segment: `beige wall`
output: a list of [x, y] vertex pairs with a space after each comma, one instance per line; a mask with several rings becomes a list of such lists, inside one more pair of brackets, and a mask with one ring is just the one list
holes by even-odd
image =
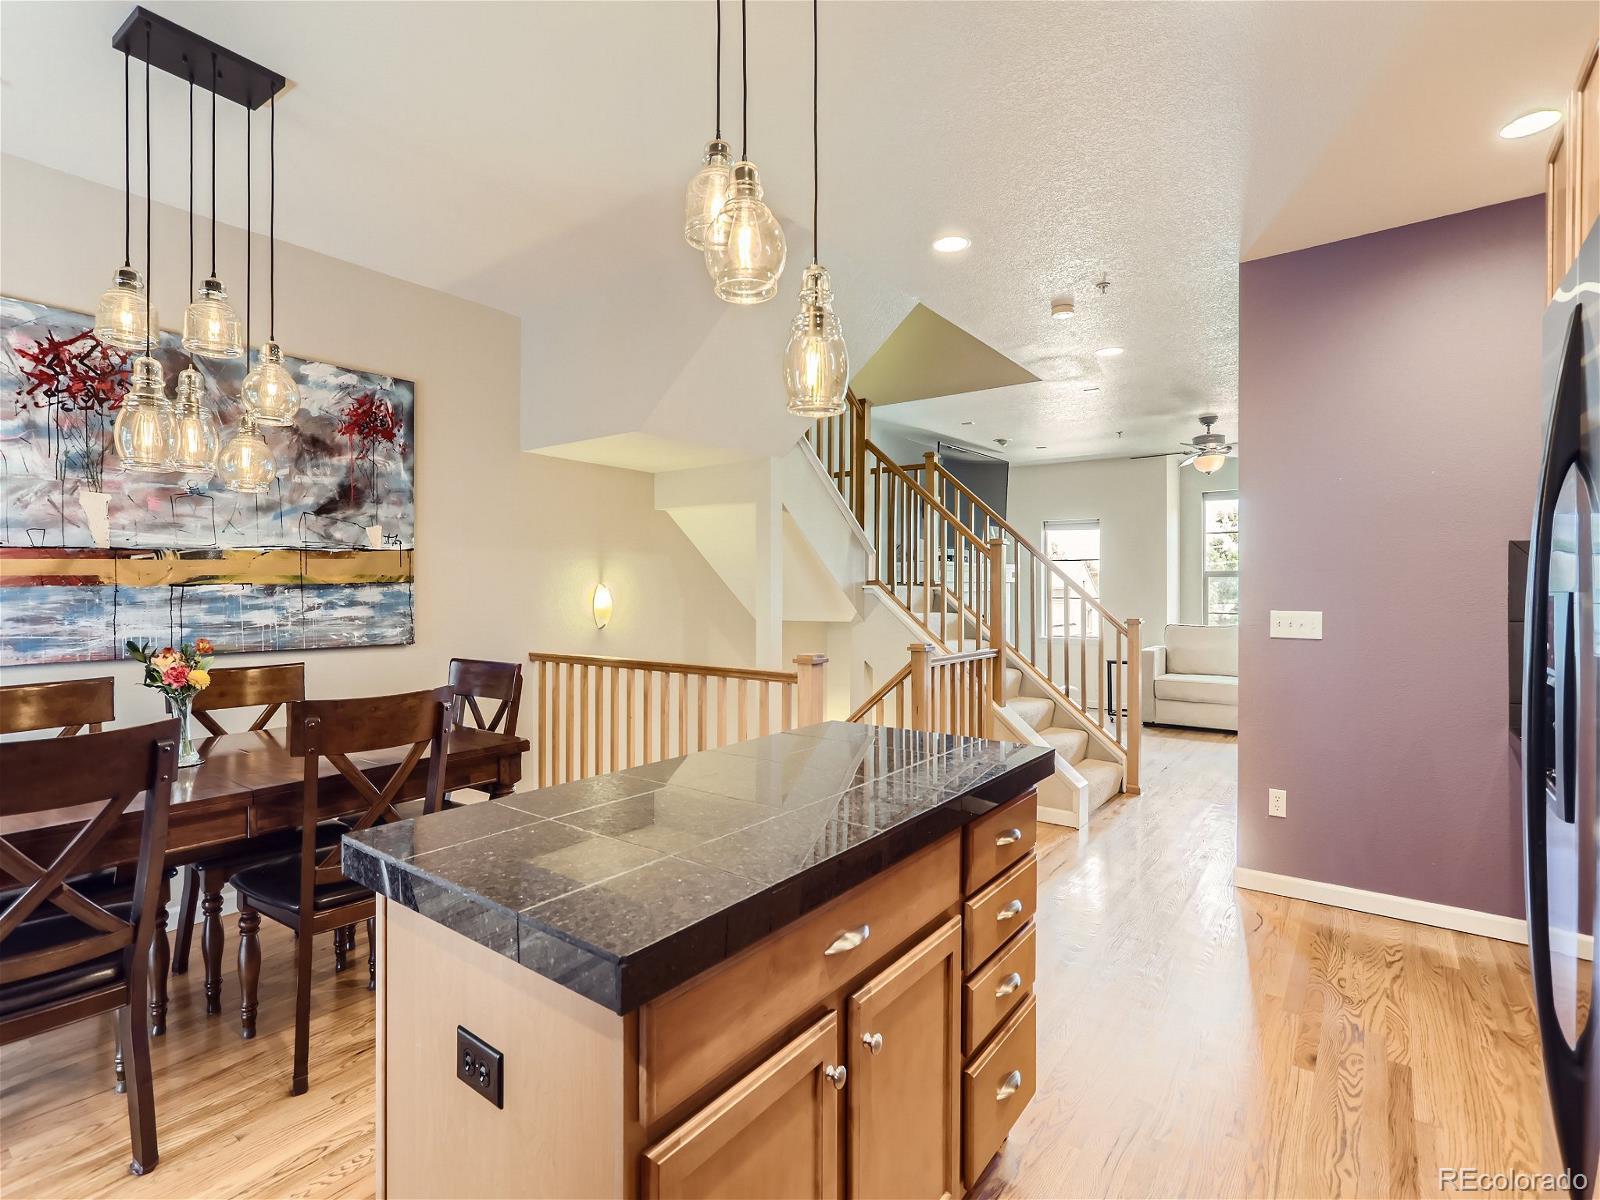
[[[509, 315], [290, 246], [278, 247], [278, 336], [289, 353], [413, 379], [417, 396], [416, 642], [413, 646], [229, 658], [230, 664], [304, 657], [310, 692], [322, 696], [362, 695], [440, 684], [452, 655], [521, 660], [531, 648], [727, 664], [749, 663], [755, 637], [751, 619], [667, 516], [655, 511], [651, 476], [525, 454], [518, 449], [520, 323]], [[90, 312], [120, 261], [121, 197], [117, 192], [7, 156], [0, 165], [0, 291], [24, 299]], [[186, 253], [184, 213], [158, 207], [155, 217], [155, 302], [168, 329], [182, 317]], [[111, 673], [118, 679], [117, 710], [122, 723], [157, 717], [157, 698], [137, 686], [139, 670], [125, 662], [6, 669], [5, 683]], [[221, 230], [220, 271], [242, 308], [243, 234]], [[615, 594], [615, 616], [606, 631], [596, 631], [589, 611], [592, 588], [602, 578]], [[265, 313], [265, 240], [257, 236], [256, 318]], [[604, 404], [604, 397], [586, 396], [574, 402]]]
[[1237, 457], [1230, 457], [1223, 467], [1211, 476], [1205, 476], [1190, 468], [1180, 468], [1180, 542], [1179, 557], [1180, 587], [1180, 621], [1186, 624], [1200, 624], [1204, 622], [1202, 509], [1204, 492], [1238, 491], [1239, 482], [1239, 462]]

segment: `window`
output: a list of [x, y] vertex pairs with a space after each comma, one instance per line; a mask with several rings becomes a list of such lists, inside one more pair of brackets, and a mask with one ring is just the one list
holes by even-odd
[[1203, 519], [1203, 585], [1206, 625], [1237, 625], [1239, 617], [1239, 503], [1237, 492], [1207, 492], [1202, 495]]
[[[1100, 528], [1098, 520], [1046, 522], [1044, 529], [1044, 549], [1050, 560], [1094, 599], [1100, 599]], [[1099, 637], [1099, 614], [1075, 595], [1068, 597], [1066, 587], [1052, 574], [1049, 624], [1051, 637]]]

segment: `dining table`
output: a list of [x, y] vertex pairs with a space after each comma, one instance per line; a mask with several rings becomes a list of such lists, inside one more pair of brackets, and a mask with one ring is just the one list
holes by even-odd
[[[168, 878], [180, 867], [260, 837], [302, 827], [305, 759], [289, 753], [287, 730], [282, 727], [209, 736], [194, 742], [203, 762], [179, 770], [171, 786], [166, 863]], [[448, 734], [444, 790], [478, 789], [494, 797], [511, 793], [521, 778], [521, 761], [531, 744], [524, 737], [462, 725]], [[0, 835], [35, 862], [52, 862], [102, 805], [85, 805], [21, 814], [0, 814]], [[138, 861], [143, 796], [133, 800], [87, 862], [76, 864], [75, 872], [132, 866]], [[367, 802], [326, 758], [319, 758], [318, 821], [366, 811]], [[152, 1032], [164, 1030], [166, 1006], [166, 966], [170, 959], [166, 914], [170, 891], [164, 876], [152, 955]], [[350, 755], [350, 760], [381, 790], [409, 749], [405, 747]], [[424, 795], [429, 761], [426, 752], [417, 762], [394, 799], [396, 803]]]

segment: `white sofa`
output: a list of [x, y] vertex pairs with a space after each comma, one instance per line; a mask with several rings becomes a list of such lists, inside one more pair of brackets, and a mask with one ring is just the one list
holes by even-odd
[[1143, 721], [1147, 723], [1238, 731], [1238, 630], [1236, 626], [1167, 625], [1163, 644], [1143, 649]]

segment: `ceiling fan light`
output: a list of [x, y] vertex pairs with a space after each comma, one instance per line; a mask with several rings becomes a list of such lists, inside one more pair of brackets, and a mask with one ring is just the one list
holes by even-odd
[[1195, 459], [1193, 465], [1198, 472], [1204, 475], [1211, 475], [1221, 469], [1228, 457], [1226, 453], [1218, 452], [1214, 452], [1201, 455]]

